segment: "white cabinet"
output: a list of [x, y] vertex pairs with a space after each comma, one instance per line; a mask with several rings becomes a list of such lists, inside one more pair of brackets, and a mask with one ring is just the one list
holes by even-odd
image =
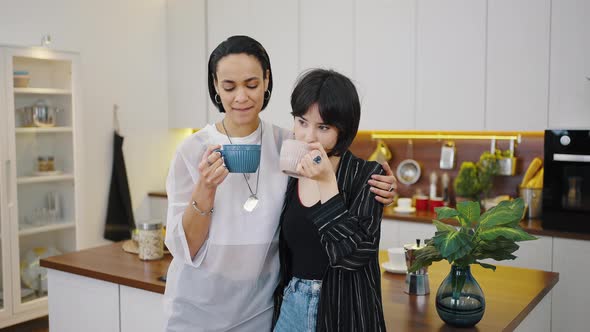
[[526, 241], [516, 243], [521, 247], [513, 254], [518, 257], [514, 260], [495, 261], [491, 259], [484, 260], [484, 262], [495, 265], [501, 265], [548, 271], [552, 271], [553, 253], [553, 238], [545, 236], [537, 236], [538, 240]]
[[425, 239], [431, 239], [434, 235], [436, 231], [436, 227], [432, 223], [410, 222], [387, 219], [383, 219], [381, 226], [381, 236], [380, 249], [385, 249], [393, 247], [402, 247], [406, 244], [415, 244], [418, 238], [423, 245]]
[[590, 324], [590, 316], [588, 313], [588, 308], [590, 292], [590, 286], [588, 280], [590, 273], [590, 265], [588, 265], [588, 257], [590, 257], [590, 241], [554, 238], [553, 247], [553, 271], [559, 273], [559, 281], [553, 290], [552, 303], [552, 331], [587, 331]]
[[547, 126], [548, 93], [549, 77], [550, 0], [497, 0], [488, 2], [487, 39], [486, 112], [486, 130], [544, 130]]
[[415, 0], [366, 0], [356, 2], [355, 18], [356, 24], [354, 53], [356, 76], [355, 82], [361, 99], [362, 111], [361, 121], [359, 126], [361, 130], [381, 130], [408, 129], [414, 127], [414, 110], [415, 20]]
[[162, 294], [152, 292], [100, 280], [75, 274], [49, 269], [49, 281], [52, 294], [49, 298], [49, 319], [50, 331], [69, 332], [87, 331], [92, 332], [135, 332], [139, 331], [148, 332], [158, 332], [164, 330], [165, 319]]
[[49, 326], [51, 331], [72, 332], [86, 331], [91, 332], [120, 331], [119, 326], [120, 315], [119, 304], [119, 285], [91, 278], [84, 277], [56, 270], [48, 269], [49, 287], [53, 295], [49, 297]]
[[416, 59], [416, 129], [477, 130], [484, 129], [485, 58], [486, 52], [486, 0], [419, 0], [417, 4]]
[[590, 128], [590, 19], [590, 1], [584, 0], [552, 0], [551, 5], [551, 54], [550, 77], [549, 122], [549, 128]]
[[[232, 35], [247, 35], [259, 41], [265, 48], [269, 54], [273, 76], [273, 87], [271, 100], [260, 116], [265, 120], [288, 129], [293, 128], [293, 119], [291, 115], [290, 96], [296, 79], [299, 73], [298, 63], [299, 59], [298, 45], [299, 33], [298, 1], [290, 1], [256, 0], [247, 1], [225, 0], [207, 1], [207, 35], [208, 47], [207, 58], [218, 44]], [[207, 95], [207, 101], [209, 105], [209, 123], [222, 118], [217, 109], [212, 105]], [[318, 50], [313, 50], [317, 55]]]
[[121, 327], [120, 332], [152, 331], [156, 332], [163, 331], [165, 322], [163, 308], [163, 298], [162, 294], [147, 291], [122, 285], [119, 285], [120, 291], [120, 301], [119, 299]]
[[379, 247], [380, 249], [385, 250], [389, 248], [399, 247], [399, 222], [393, 220], [387, 219], [382, 219], [381, 226], [380, 246]]
[[273, 98], [260, 117], [286, 128], [292, 128], [289, 98], [296, 79], [302, 71], [315, 67], [332, 68], [352, 78], [358, 87], [363, 109], [360, 130], [418, 129], [437, 130], [541, 130], [547, 127], [590, 127], [590, 48], [589, 3], [584, 0], [495, 0], [343, 0], [277, 2], [270, 0], [218, 0], [214, 1], [196, 0], [192, 1], [168, 1], [168, 39], [170, 127], [201, 127], [206, 123], [220, 120], [221, 115], [209, 100], [206, 82], [207, 61], [210, 53], [221, 41], [234, 34], [249, 35], [260, 41], [269, 52], [274, 73]]
[[[81, 205], [77, 188], [80, 172], [77, 166], [81, 147], [77, 145], [78, 125], [80, 121], [78, 82], [79, 62], [77, 54], [56, 52], [39, 48], [20, 48], [0, 47], [0, 120], [1, 170], [0, 201], [2, 256], [1, 273], [3, 302], [0, 311], [0, 328], [47, 314], [47, 282], [44, 269], [37, 269], [39, 256], [69, 252], [77, 249], [76, 236], [78, 217]], [[14, 87], [13, 73], [18, 71], [28, 77], [28, 85]]]
[[551, 292], [543, 297], [543, 298], [517, 327], [514, 331], [521, 332], [551, 332]]
[[322, 1], [306, 0], [300, 0], [299, 16], [300, 50], [299, 69], [303, 71], [315, 67], [333, 69], [351, 78], [355, 78], [354, 58], [355, 48], [355, 0], [326, 0]]
[[168, 1], [166, 11], [166, 21], [168, 52], [168, 88], [169, 128], [203, 128], [207, 122], [207, 107], [208, 103], [207, 82], [207, 63], [208, 55], [206, 47], [206, 35], [205, 31], [206, 21], [205, 0], [193, 0], [189, 1]]
[[415, 240], [419, 240], [422, 245], [426, 239], [431, 239], [434, 235], [436, 231], [436, 227], [431, 223], [427, 223], [407, 222], [403, 221], [399, 222], [400, 226], [399, 233], [399, 247], [403, 246], [406, 244], [415, 244], [418, 242]]

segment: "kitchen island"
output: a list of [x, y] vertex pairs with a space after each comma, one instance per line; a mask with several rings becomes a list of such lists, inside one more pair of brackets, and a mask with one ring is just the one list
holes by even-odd
[[[48, 268], [50, 331], [162, 331], [163, 317], [161, 302], [166, 285], [157, 279], [166, 273], [171, 256], [167, 255], [161, 260], [148, 262], [140, 261], [137, 256], [123, 251], [121, 242], [53, 257], [41, 260], [41, 265]], [[548, 294], [559, 279], [559, 273], [500, 266], [495, 273], [475, 265], [472, 272], [486, 294], [486, 311], [482, 320], [472, 331], [497, 331], [508, 330], [531, 331], [550, 330], [544, 323], [545, 310], [548, 306]], [[382, 272], [382, 290], [384, 313], [388, 330], [401, 331], [427, 331], [454, 330], [439, 319], [434, 306], [434, 301], [437, 288], [449, 271], [449, 264], [440, 261], [429, 268], [431, 294], [426, 296], [410, 296], [403, 292], [405, 275]], [[386, 252], [382, 251], [379, 258], [382, 262], [387, 260]], [[467, 332], [471, 329], [460, 329]]]

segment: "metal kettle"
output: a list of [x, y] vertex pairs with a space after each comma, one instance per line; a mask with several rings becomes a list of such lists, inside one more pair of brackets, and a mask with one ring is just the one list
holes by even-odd
[[22, 126], [27, 127], [54, 127], [56, 124], [57, 113], [62, 110], [56, 107], [49, 106], [45, 100], [39, 99], [34, 105], [25, 107], [18, 109], [22, 114]]

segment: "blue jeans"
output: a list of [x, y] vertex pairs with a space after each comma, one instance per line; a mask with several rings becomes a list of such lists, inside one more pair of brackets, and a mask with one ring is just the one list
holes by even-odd
[[282, 303], [278, 320], [273, 332], [316, 332], [317, 312], [320, 295], [321, 285], [321, 280], [309, 280], [293, 277], [285, 289]]

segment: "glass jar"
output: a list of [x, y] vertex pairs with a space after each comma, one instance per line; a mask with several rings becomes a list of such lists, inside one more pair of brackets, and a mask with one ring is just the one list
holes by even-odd
[[46, 172], [47, 170], [47, 161], [45, 157], [39, 156], [37, 160], [37, 171], [40, 172]]
[[163, 257], [163, 247], [162, 224], [161, 222], [150, 221], [152, 222], [148, 222], [137, 224], [138, 236], [139, 258], [142, 260], [155, 260]]
[[48, 156], [47, 158], [46, 167], [46, 171], [50, 171], [51, 172], [55, 171], [55, 166], [54, 157], [52, 156]]

